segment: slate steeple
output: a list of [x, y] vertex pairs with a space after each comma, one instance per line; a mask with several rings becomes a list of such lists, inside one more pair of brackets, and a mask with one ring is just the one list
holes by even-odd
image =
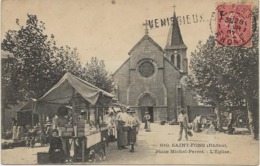
[[[186, 55], [187, 47], [184, 43], [182, 37], [180, 29], [176, 15], [175, 10], [174, 11], [172, 19], [172, 24], [170, 27], [170, 28], [167, 39], [165, 49], [165, 57], [168, 58], [171, 63], [181, 71], [187, 73], [188, 69], [188, 61]], [[175, 9], [175, 6], [174, 7]]]
[[169, 31], [166, 45], [165, 49], [176, 49], [180, 48], [187, 49], [187, 46], [184, 44], [180, 30], [178, 22], [176, 15], [175, 10], [174, 11], [172, 25], [171, 24], [170, 29]]

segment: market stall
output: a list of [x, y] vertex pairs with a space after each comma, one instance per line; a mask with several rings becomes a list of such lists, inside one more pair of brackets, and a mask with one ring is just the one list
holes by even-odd
[[36, 99], [30, 99], [29, 101], [24, 104], [21, 108], [17, 110], [17, 120], [18, 126], [23, 126], [24, 128], [27, 124], [28, 125], [32, 127], [37, 123], [39, 122], [39, 119], [36, 107]]
[[[42, 97], [37, 101], [37, 107], [40, 115], [46, 115], [51, 117], [56, 114], [58, 109], [62, 107], [68, 106], [72, 108], [71, 115], [67, 115], [71, 118], [71, 122], [67, 123], [64, 125], [57, 126], [61, 138], [71, 140], [75, 145], [70, 147], [74, 147], [74, 155], [72, 156], [76, 162], [80, 158], [82, 162], [89, 158], [91, 151], [97, 147], [104, 141], [104, 136], [107, 132], [107, 129], [103, 119], [104, 112], [110, 102], [111, 102], [114, 95], [102, 90], [87, 82], [67, 72], [58, 83], [52, 88]], [[102, 146], [101, 145], [101, 149], [106, 147]]]

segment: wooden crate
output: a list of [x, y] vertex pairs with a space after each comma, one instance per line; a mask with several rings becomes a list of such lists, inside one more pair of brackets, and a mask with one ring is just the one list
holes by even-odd
[[62, 136], [66, 137], [71, 136], [73, 136], [73, 132], [65, 131], [63, 133], [62, 131]]
[[78, 128], [84, 128], [85, 127], [85, 123], [79, 123], [77, 124]]
[[72, 124], [65, 124], [65, 127], [68, 128], [73, 128]]
[[48, 152], [38, 152], [37, 155], [37, 163], [40, 164], [46, 164], [50, 163], [49, 156]]
[[75, 130], [72, 128], [66, 128], [66, 131], [69, 132], [73, 132]]
[[77, 135], [78, 136], [80, 137], [85, 136], [85, 133], [83, 132], [78, 132]]
[[84, 132], [85, 130], [85, 128], [84, 127], [80, 127], [80, 129], [78, 126], [77, 131], [80, 132]]

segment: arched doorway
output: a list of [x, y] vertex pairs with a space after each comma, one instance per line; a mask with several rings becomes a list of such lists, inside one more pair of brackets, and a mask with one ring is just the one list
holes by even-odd
[[138, 105], [140, 109], [141, 114], [142, 122], [144, 122], [144, 118], [143, 118], [145, 114], [145, 112], [148, 112], [149, 113], [151, 117], [150, 122], [154, 122], [154, 106], [156, 106], [156, 99], [153, 95], [149, 93], [144, 93], [146, 94], [142, 94], [138, 99]]

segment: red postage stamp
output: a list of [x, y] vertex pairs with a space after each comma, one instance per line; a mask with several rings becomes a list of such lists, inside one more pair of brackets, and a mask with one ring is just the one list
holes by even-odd
[[250, 47], [252, 43], [251, 44], [252, 30], [252, 14], [251, 5], [228, 4], [227, 4], [221, 4], [217, 6], [216, 19], [217, 17], [217, 26], [216, 31], [217, 29], [216, 37], [218, 47], [219, 46], [243, 46]]

